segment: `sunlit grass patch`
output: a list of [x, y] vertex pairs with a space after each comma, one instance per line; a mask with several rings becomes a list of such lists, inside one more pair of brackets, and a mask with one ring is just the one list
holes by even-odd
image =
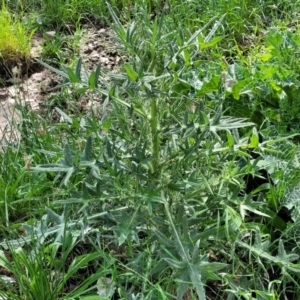
[[2, 8], [0, 12], [0, 62], [11, 61], [9, 62], [19, 61], [20, 59], [29, 58], [30, 54], [31, 42], [31, 38], [33, 34], [33, 31], [29, 31], [23, 26], [21, 22], [14, 18], [7, 8], [2, 2]]

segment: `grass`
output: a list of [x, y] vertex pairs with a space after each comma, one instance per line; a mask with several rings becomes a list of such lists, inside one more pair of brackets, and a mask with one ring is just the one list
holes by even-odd
[[[37, 2], [33, 1], [11, 2], [5, 4], [12, 10], [30, 20], [32, 28], [44, 33], [50, 28], [60, 32], [53, 41], [58, 51], [51, 51], [51, 39], [44, 44], [44, 57], [38, 63], [62, 78], [61, 88], [57, 90], [56, 107], [41, 115], [19, 105], [20, 121], [15, 124], [21, 135], [20, 143], [8, 145], [0, 154], [0, 232], [0, 296], [4, 299], [278, 299], [299, 299], [299, 192], [299, 118], [298, 113], [299, 67], [299, 26], [295, 18], [299, 10], [299, 3], [258, 1], [192, 1], [187, 5], [172, 1], [115, 1], [96, 8], [94, 1]], [[60, 53], [66, 27], [79, 29], [90, 20], [101, 20], [113, 29], [119, 53], [126, 58], [116, 74], [96, 65], [93, 71], [86, 71], [82, 58], [76, 57], [76, 51], [65, 60]], [[92, 92], [102, 104], [98, 110], [76, 111], [76, 101]], [[54, 122], [51, 116], [53, 112], [60, 117]], [[38, 25], [37, 17], [44, 19]]]
[[3, 0], [2, 7], [0, 13], [0, 24], [1, 28], [0, 39], [0, 52], [1, 62], [3, 65], [3, 61], [17, 61], [21, 59], [28, 59], [30, 55], [30, 40], [33, 33], [31, 30], [31, 32], [18, 20], [14, 20], [11, 14], [6, 7]]

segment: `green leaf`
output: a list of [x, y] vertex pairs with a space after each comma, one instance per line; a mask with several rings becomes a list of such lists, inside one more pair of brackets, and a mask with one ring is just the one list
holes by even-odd
[[250, 143], [248, 147], [251, 148], [257, 148], [259, 144], [259, 138], [258, 133], [256, 128], [254, 127], [252, 130], [252, 134], [250, 139]]
[[259, 256], [260, 257], [264, 258], [270, 261], [270, 262], [277, 263], [278, 260], [276, 258], [265, 251], [256, 247], [249, 245], [241, 241], [237, 240], [236, 243], [243, 247], [247, 249], [251, 252]]
[[204, 42], [206, 43], [210, 41], [217, 30], [222, 24], [224, 18], [226, 14], [222, 15], [220, 19], [215, 22], [212, 28], [206, 37], [205, 36]]
[[[288, 254], [286, 253], [282, 239], [279, 240], [278, 250], [278, 254], [277, 256], [280, 260], [282, 262], [286, 264], [288, 264], [293, 261], [297, 260], [299, 257], [299, 255], [294, 253]], [[299, 273], [299, 270], [298, 271]]]
[[61, 185], [63, 185], [67, 186], [67, 184], [72, 175], [77, 169], [78, 168], [73, 167], [71, 168], [69, 168], [64, 177], [61, 183]]
[[220, 76], [212, 76], [212, 78], [208, 81], [204, 81], [202, 85], [198, 90], [197, 88], [197, 95], [202, 95], [218, 91], [219, 90], [220, 80]]
[[64, 157], [63, 164], [64, 164], [69, 167], [73, 167], [73, 164], [74, 156], [70, 149], [70, 147], [68, 143], [65, 143], [64, 148]]
[[[239, 82], [234, 83], [231, 89], [231, 94], [233, 95], [234, 99], [238, 101], [240, 98], [240, 96], [246, 94], [251, 95], [252, 92], [250, 86], [249, 88], [249, 84], [253, 81], [249, 78], [242, 80], [237, 81]], [[230, 91], [230, 89], [228, 86], [227, 91]]]
[[240, 207], [241, 211], [247, 210], [252, 212], [258, 215], [270, 218], [270, 216], [260, 211], [259, 211], [251, 206], [243, 204], [241, 204]]
[[73, 122], [72, 118], [71, 118], [60, 109], [61, 108], [55, 107], [55, 109], [64, 119], [66, 121], [71, 124], [73, 124]]
[[122, 25], [119, 19], [109, 3], [107, 1], [106, 4], [108, 8], [110, 14], [115, 24], [117, 33], [118, 35], [124, 43], [126, 40], [126, 33], [125, 29]]
[[186, 267], [187, 266], [185, 262], [180, 261], [169, 258], [164, 258], [165, 261], [171, 266], [177, 269], [182, 269]]
[[157, 262], [156, 263], [153, 268], [149, 273], [150, 276], [152, 276], [156, 274], [165, 270], [167, 266], [167, 261], [166, 263], [165, 259], [161, 259]]
[[246, 119], [241, 118], [223, 117], [219, 120], [221, 121], [217, 124], [211, 125], [210, 128], [211, 131], [225, 130], [229, 130], [247, 127], [247, 126], [251, 126], [255, 125], [254, 123], [250, 122], [245, 122]]
[[216, 37], [211, 40], [208, 42], [199, 42], [199, 46], [200, 50], [205, 50], [203, 49], [211, 48], [213, 47], [221, 41], [224, 37], [223, 37], [219, 36], [221, 37]]
[[191, 62], [191, 59], [190, 54], [188, 50], [189, 49], [184, 49], [182, 53], [183, 53], [183, 56], [185, 63], [186, 66], [190, 66]]
[[88, 84], [90, 89], [95, 89], [96, 87], [96, 74], [94, 70], [90, 75], [88, 79]]
[[98, 64], [96, 69], [95, 72], [95, 88], [98, 88], [98, 83], [101, 69], [101, 65], [99, 64]]
[[75, 73], [72, 69], [68, 67], [67, 69], [67, 73], [69, 77], [70, 82], [73, 83], [78, 83], [79, 81], [79, 77], [78, 79]]
[[[65, 166], [56, 164], [46, 164], [44, 165], [39, 165], [35, 167], [31, 167], [31, 170], [37, 171], [50, 172], [68, 172], [68, 171], [70, 168], [69, 166]], [[74, 167], [70, 167], [72, 168]]]
[[102, 123], [102, 129], [106, 131], [107, 131], [111, 128], [112, 120], [113, 119], [107, 119], [106, 121]]
[[189, 269], [189, 272], [190, 278], [193, 284], [193, 286], [196, 290], [196, 292], [199, 300], [200, 299], [206, 299], [206, 297], [201, 274], [199, 271], [199, 267], [197, 266], [191, 265]]
[[228, 131], [226, 132], [227, 138], [227, 146], [229, 147], [233, 147], [235, 143], [235, 141], [230, 131]]
[[4, 251], [2, 250], [0, 250], [0, 266], [1, 266], [9, 270], [10, 270], [10, 264], [8, 260], [5, 255]]
[[75, 258], [74, 260], [70, 265], [67, 271], [64, 275], [64, 281], [65, 283], [68, 279], [72, 277], [72, 275], [79, 271], [81, 268], [86, 267], [87, 267], [89, 262], [94, 260], [98, 258], [103, 256], [103, 253], [100, 251], [82, 255]]
[[82, 154], [81, 159], [85, 161], [91, 161], [93, 160], [92, 147], [92, 138], [90, 135], [87, 139], [86, 143], [85, 148]]
[[154, 232], [156, 236], [157, 236], [161, 243], [162, 243], [167, 247], [171, 248], [175, 246], [174, 245], [173, 241], [169, 239], [161, 232], [157, 230], [154, 231]]
[[219, 124], [219, 122], [221, 118], [223, 110], [223, 109], [222, 105], [220, 105], [217, 110], [213, 119], [211, 123], [211, 125], [215, 125]]
[[138, 75], [134, 70], [131, 65], [127, 64], [124, 64], [124, 68], [127, 74], [127, 75], [131, 81], [136, 81], [136, 80], [138, 77]]
[[252, 192], [253, 196], [254, 195], [261, 192], [262, 191], [270, 190], [271, 186], [271, 184], [269, 183], [265, 183], [261, 185]]
[[[188, 288], [190, 284], [189, 276], [187, 272], [182, 272], [178, 280], [178, 284], [177, 295], [176, 299], [178, 300], [182, 300], [184, 296], [184, 295]], [[202, 298], [205, 299], [207, 298]]]
[[69, 77], [67, 73], [67, 72], [60, 71], [60, 70], [53, 67], [42, 61], [38, 59], [34, 59], [46, 68], [50, 70], [60, 76], [61, 76], [66, 79], [69, 79]]
[[75, 70], [75, 74], [79, 81], [81, 81], [81, 72], [82, 62], [82, 58], [80, 57], [77, 62]]
[[75, 94], [79, 97], [85, 93], [89, 88], [87, 87], [83, 87], [79, 88], [75, 90]]
[[83, 296], [78, 299], [80, 300], [107, 300], [107, 297], [101, 297], [98, 295], [92, 295], [88, 296]]
[[64, 214], [61, 215], [61, 216], [57, 214], [52, 210], [50, 208], [46, 207], [47, 217], [48, 217], [53, 221], [58, 224], [64, 223], [65, 221]]

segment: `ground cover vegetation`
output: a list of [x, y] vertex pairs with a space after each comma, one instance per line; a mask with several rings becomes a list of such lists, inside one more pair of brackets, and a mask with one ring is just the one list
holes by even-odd
[[[0, 16], [0, 56], [7, 70], [25, 61], [51, 71], [58, 82], [45, 98], [39, 110], [34, 111], [20, 99], [15, 104], [19, 114], [18, 120], [11, 119], [10, 126], [16, 128], [20, 135], [20, 140], [0, 144], [0, 299], [163, 299], [300, 299], [299, 261], [300, 233], [299, 137], [300, 83], [299, 71], [300, 27], [299, 23], [300, 5], [297, 1], [263, 1], [257, 0], [229, 1], [127, 0], [111, 1], [76, 0], [56, 1], [2, 1]], [[117, 55], [122, 58], [119, 65], [112, 70], [101, 63], [87, 66], [85, 58], [78, 57], [83, 28], [102, 30], [110, 27]], [[32, 55], [30, 44], [34, 32], [45, 37], [40, 56]], [[82, 108], [82, 99], [93, 99], [92, 103]]]

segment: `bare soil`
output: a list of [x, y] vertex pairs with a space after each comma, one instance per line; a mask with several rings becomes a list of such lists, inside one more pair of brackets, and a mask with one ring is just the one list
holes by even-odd
[[[41, 107], [46, 105], [50, 97], [60, 92], [60, 90], [52, 90], [59, 83], [61, 79], [55, 74], [48, 69], [38, 68], [31, 74], [21, 74], [17, 67], [11, 69], [12, 78], [6, 80], [7, 86], [0, 88], [0, 146], [21, 140], [17, 128], [17, 124], [19, 121], [19, 113], [17, 107], [21, 107], [25, 105], [29, 106], [34, 111], [41, 113]], [[112, 30], [104, 28], [98, 29], [87, 27], [83, 29], [83, 32], [78, 53], [78, 57], [82, 57], [84, 68], [88, 71], [94, 70], [99, 63], [103, 68], [112, 72], [117, 72], [121, 59], [118, 53], [115, 41], [112, 37]], [[32, 57], [40, 57], [42, 50], [42, 46], [44, 41], [38, 33], [33, 37]], [[83, 109], [87, 109], [90, 103], [84, 99], [75, 104], [81, 106], [87, 106]]]

